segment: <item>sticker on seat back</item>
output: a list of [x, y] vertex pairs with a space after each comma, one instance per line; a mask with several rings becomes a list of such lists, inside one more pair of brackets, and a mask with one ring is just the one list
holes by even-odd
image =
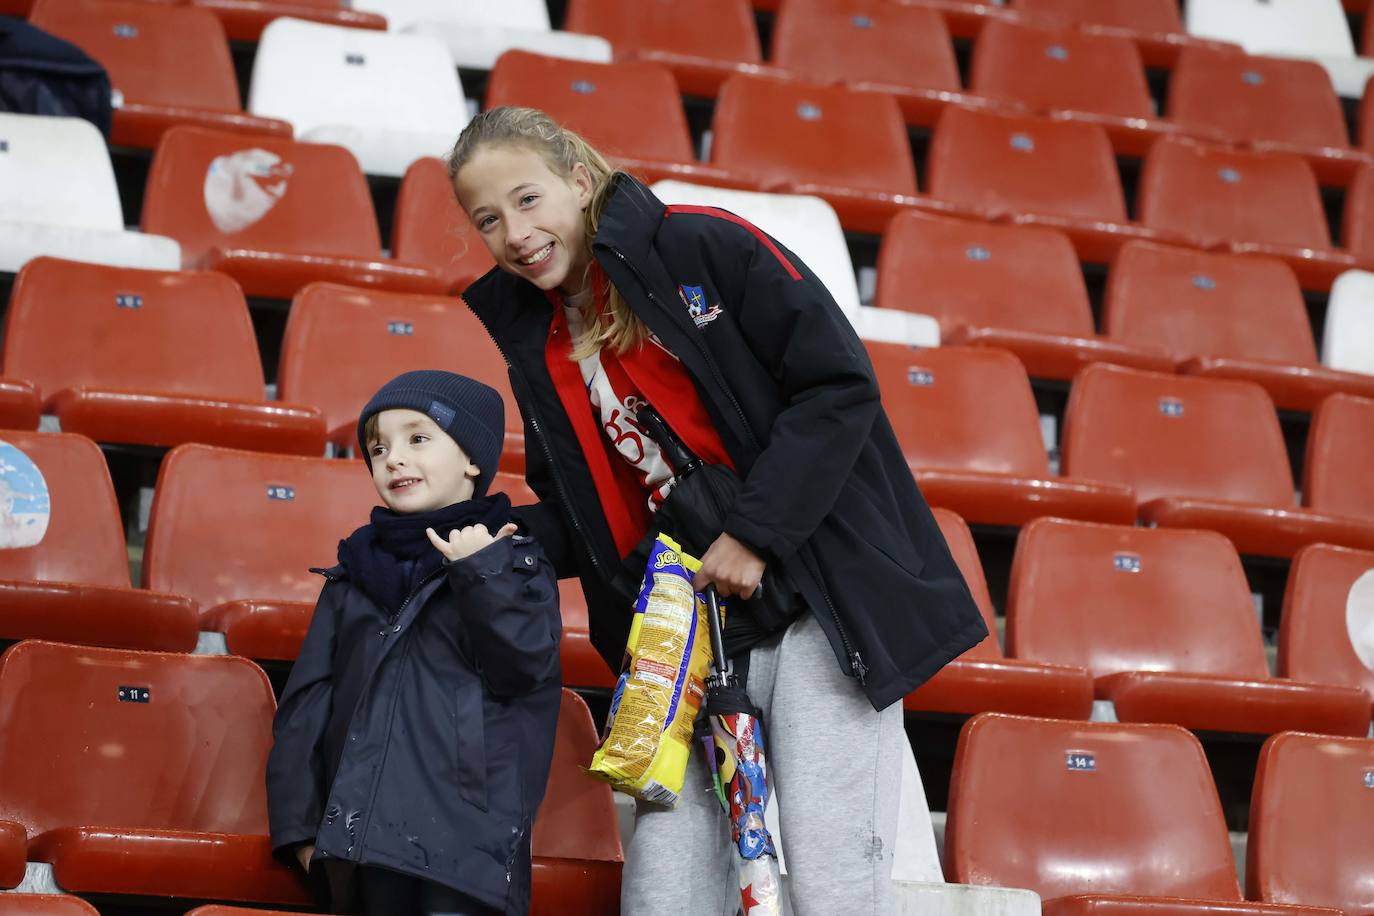
[[51, 499], [47, 483], [41, 471], [27, 455], [11, 443], [0, 440], [0, 549], [33, 547], [41, 542], [48, 528], [51, 512]]

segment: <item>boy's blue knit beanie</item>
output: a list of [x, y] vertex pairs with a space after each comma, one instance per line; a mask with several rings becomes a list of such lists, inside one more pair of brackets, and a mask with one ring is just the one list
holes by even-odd
[[419, 370], [405, 373], [386, 383], [371, 399], [360, 414], [357, 430], [359, 447], [370, 471], [371, 459], [365, 438], [365, 427], [371, 417], [387, 409], [411, 409], [427, 415], [456, 442], [481, 472], [475, 483], [474, 497], [484, 496], [498, 467], [504, 439], [504, 405], [500, 394], [488, 385], [471, 378], [440, 370]]

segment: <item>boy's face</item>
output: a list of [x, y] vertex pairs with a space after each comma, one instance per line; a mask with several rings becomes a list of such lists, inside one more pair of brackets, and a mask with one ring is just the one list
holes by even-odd
[[592, 179], [585, 166], [579, 163], [569, 179], [556, 174], [538, 152], [518, 146], [490, 145], [478, 151], [456, 176], [455, 189], [459, 200], [496, 262], [506, 271], [525, 278], [542, 290], [558, 289], [567, 296], [582, 290], [587, 262], [583, 212], [592, 197]]
[[475, 490], [475, 482], [481, 471], [468, 457], [454, 439], [425, 414], [409, 409], [388, 409], [376, 415], [376, 433], [368, 442], [374, 484], [385, 506], [398, 513], [426, 512], [471, 499]]

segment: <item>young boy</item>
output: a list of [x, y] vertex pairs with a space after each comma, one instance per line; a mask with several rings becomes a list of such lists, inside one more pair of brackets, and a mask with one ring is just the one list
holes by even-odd
[[560, 701], [558, 589], [553, 569], [534, 540], [516, 535], [506, 495], [485, 495], [499, 460], [504, 433], [501, 395], [486, 385], [452, 373], [427, 370], [403, 374], [385, 385], [364, 408], [358, 426], [359, 444], [384, 507], [374, 509], [369, 523], [340, 543], [337, 567], [319, 571], [327, 580], [277, 712], [267, 774], [271, 843], [280, 860], [301, 863], [333, 912], [376, 914], [524, 914], [530, 905], [530, 827], [548, 777]]

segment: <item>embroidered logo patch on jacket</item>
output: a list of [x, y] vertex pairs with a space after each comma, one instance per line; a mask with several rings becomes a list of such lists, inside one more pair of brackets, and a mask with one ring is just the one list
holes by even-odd
[[678, 289], [680, 296], [687, 307], [689, 314], [698, 328], [703, 328], [721, 314], [721, 306], [717, 304], [707, 307], [703, 288], [699, 286], [680, 285]]

